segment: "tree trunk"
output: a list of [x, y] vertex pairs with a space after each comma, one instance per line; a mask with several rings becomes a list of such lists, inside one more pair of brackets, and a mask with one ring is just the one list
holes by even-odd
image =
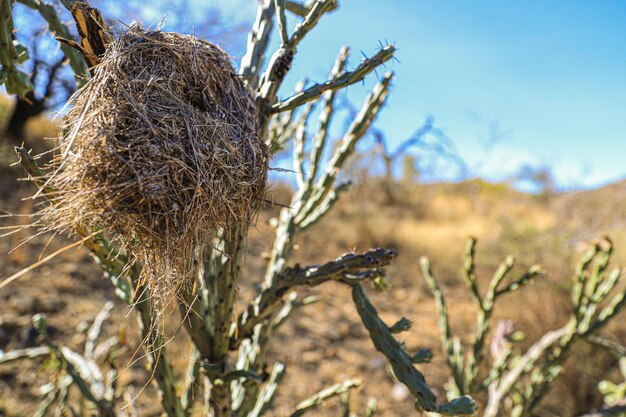
[[36, 99], [33, 91], [29, 91], [24, 97], [16, 97], [13, 111], [7, 125], [6, 132], [13, 141], [22, 141], [24, 134], [24, 128], [28, 120], [43, 113], [45, 109], [44, 99]]

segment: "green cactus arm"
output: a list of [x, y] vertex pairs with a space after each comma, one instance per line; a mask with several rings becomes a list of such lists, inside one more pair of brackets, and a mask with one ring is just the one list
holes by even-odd
[[[333, 185], [338, 172], [348, 157], [353, 153], [356, 143], [362, 138], [380, 110], [386, 99], [392, 75], [388, 73], [385, 78], [377, 85], [367, 99], [342, 140], [341, 145], [334, 154], [327, 170], [319, 179], [313, 189], [307, 186], [300, 188], [292, 200], [291, 207], [282, 210], [271, 255], [267, 268], [263, 286], [267, 288], [271, 286], [276, 276], [283, 270], [290, 255], [295, 235], [302, 223], [307, 227], [320, 220], [336, 201], [341, 189], [337, 188], [333, 193]], [[336, 67], [341, 68], [343, 58], [339, 57]], [[312, 157], [317, 158], [315, 152]], [[306, 122], [306, 117], [302, 118]]]
[[378, 404], [376, 398], [372, 397], [369, 397], [368, 400], [366, 407], [366, 411], [365, 416], [368, 417], [373, 417], [375, 414], [378, 408]]
[[[318, 118], [318, 124], [312, 147], [310, 158], [310, 171], [308, 174], [308, 188], [311, 188], [317, 176], [319, 169], [323, 151], [328, 137], [328, 133], [335, 109], [335, 99], [337, 90], [330, 90], [322, 95], [323, 102], [323, 106]], [[343, 73], [346, 65], [349, 52], [349, 48], [345, 46], [340, 49], [334, 65], [329, 74], [329, 79], [334, 79]]]
[[516, 291], [529, 283], [535, 278], [545, 273], [544, 268], [540, 265], [533, 265], [518, 279], [510, 283], [503, 288], [496, 290], [495, 294], [495, 298], [510, 292]]
[[441, 341], [448, 366], [450, 369], [458, 392], [463, 392], [465, 385], [464, 379], [462, 350], [459, 345], [455, 350], [452, 334], [450, 327], [448, 314], [444, 296], [437, 281], [433, 275], [430, 263], [426, 257], [421, 257], [420, 263], [422, 274], [429, 288], [435, 299], [438, 315], [438, 324], [441, 334]]
[[278, 20], [281, 31], [281, 37], [283, 41], [280, 47], [272, 54], [266, 70], [260, 78], [259, 87], [257, 95], [262, 116], [262, 125], [265, 126], [269, 116], [273, 113], [272, 108], [272, 104], [276, 101], [276, 97], [282, 83], [291, 66], [291, 63], [295, 54], [297, 45], [317, 24], [322, 16], [336, 8], [336, 0], [316, 0], [311, 7], [310, 11], [296, 27], [291, 37], [287, 40], [286, 25], [286, 19], [284, 13], [284, 9], [282, 0], [278, 0], [274, 4], [279, 6]]
[[[603, 348], [609, 352], [618, 359], [622, 358], [626, 358], [626, 346], [614, 341], [607, 339], [603, 337], [593, 335], [585, 339], [590, 343]], [[626, 378], [626, 375], [623, 376]]]
[[274, 0], [263, 0], [258, 4], [256, 19], [248, 36], [247, 49], [241, 61], [239, 73], [252, 91], [258, 87], [259, 79], [259, 75], [261, 72], [270, 37], [273, 27], [273, 20], [275, 12], [275, 5]]
[[362, 254], [348, 253], [330, 262], [319, 266], [295, 267], [287, 269], [273, 281], [273, 285], [263, 290], [258, 296], [239, 317], [239, 338], [231, 340], [231, 348], [236, 348], [242, 339], [250, 336], [254, 330], [255, 326], [280, 309], [283, 304], [283, 297], [295, 288], [303, 286], [317, 286], [329, 281], [337, 281], [350, 285], [359, 282], [373, 279], [381, 275], [380, 269], [388, 265], [397, 254], [394, 250], [377, 248]]
[[333, 186], [337, 176], [347, 159], [354, 153], [356, 145], [363, 137], [377, 116], [385, 102], [389, 92], [389, 88], [393, 77], [393, 73], [387, 73], [367, 97], [359, 112], [352, 122], [348, 130], [342, 138], [338, 147], [330, 160], [324, 173], [315, 183], [314, 190], [309, 198], [299, 207], [300, 209], [296, 214], [296, 224], [304, 223], [307, 219], [326, 199], [333, 190]]
[[299, 417], [311, 410], [322, 404], [327, 400], [359, 386], [362, 384], [362, 380], [358, 379], [351, 379], [326, 388], [320, 391], [311, 397], [299, 403], [296, 407], [296, 411], [290, 415], [292, 417]]
[[209, 252], [208, 248], [202, 248], [194, 252], [192, 284], [183, 286], [179, 295], [178, 306], [184, 327], [193, 342], [194, 348], [194, 353], [197, 349], [200, 358], [208, 358], [212, 356], [212, 344], [214, 328], [214, 324], [211, 315], [207, 314], [208, 310], [208, 291], [203, 281], [204, 265], [202, 257]]
[[328, 193], [324, 199], [299, 225], [299, 230], [304, 231], [316, 224], [329, 212], [338, 201], [341, 194], [348, 190], [352, 184], [349, 180], [336, 186]]
[[305, 306], [311, 304], [318, 302], [319, 298], [315, 296], [306, 297], [300, 301], [297, 300], [297, 291], [292, 291], [285, 299], [283, 306], [281, 308], [276, 314], [272, 323], [272, 330], [274, 331], [278, 329], [281, 325], [285, 323], [292, 313], [297, 309]]
[[250, 417], [260, 417], [270, 408], [282, 380], [286, 371], [283, 363], [276, 362], [273, 367], [269, 378], [262, 391], [258, 397], [255, 406], [247, 416]]
[[87, 333], [85, 344], [84, 353], [84, 357], [87, 359], [94, 359], [94, 353], [97, 341], [100, 335], [102, 327], [105, 321], [109, 318], [114, 306], [114, 302], [107, 302], [96, 316], [94, 320]]
[[287, 45], [289, 43], [289, 39], [287, 25], [286, 15], [285, 10], [286, 10], [285, 5], [285, 0], [274, 0], [277, 17], [279, 32], [281, 39], [283, 45]]
[[514, 264], [514, 258], [508, 257], [498, 268], [494, 274], [485, 295], [478, 304], [479, 310], [477, 324], [472, 344], [472, 348], [469, 350], [465, 373], [465, 391], [471, 393], [475, 392], [475, 384], [479, 368], [484, 360], [485, 343], [490, 329], [490, 323], [494, 308], [497, 298], [513, 291], [527, 284], [533, 279], [544, 272], [541, 266], [537, 265], [533, 265], [518, 278], [504, 288], [498, 291], [498, 285], [504, 280], [511, 270]]
[[[310, 189], [313, 182], [316, 178], [322, 156], [322, 152], [325, 147], [328, 131], [334, 110], [334, 101], [337, 90], [329, 90], [323, 96], [324, 104], [322, 109], [318, 118], [318, 126], [313, 143], [309, 164], [309, 168], [307, 185]], [[272, 119], [268, 128], [269, 132], [271, 152], [273, 153], [284, 148], [285, 144], [294, 136], [297, 129], [306, 122], [306, 117], [300, 117], [298, 121], [293, 122], [293, 117], [297, 109], [276, 114]], [[334, 65], [330, 72], [329, 79], [333, 79], [343, 72], [349, 51], [347, 47], [342, 47]], [[295, 93], [300, 93], [304, 88], [306, 82], [301, 82], [294, 89]]]
[[[53, 5], [51, 5], [39, 0], [18, 0], [19, 2], [32, 9], [38, 11], [48, 24], [50, 31], [58, 37], [66, 39], [72, 39], [73, 37], [66, 25], [62, 23]], [[76, 84], [79, 88], [86, 84], [88, 78], [87, 69], [87, 65], [83, 56], [78, 51], [66, 44], [61, 43], [60, 47], [63, 53], [67, 58], [74, 73]]]
[[398, 380], [406, 386], [415, 398], [416, 408], [447, 415], [463, 415], [474, 414], [477, 409], [475, 402], [469, 397], [461, 397], [444, 404], [437, 404], [435, 396], [426, 382], [424, 377], [414, 366], [409, 355], [403, 350], [399, 342], [394, 338], [386, 324], [379, 318], [376, 310], [367, 297], [361, 285], [357, 284], [352, 287], [352, 296], [359, 315], [370, 336], [374, 345], [389, 361]]
[[[23, 72], [17, 69], [16, 64], [22, 59], [16, 48], [12, 36], [14, 26], [12, 14], [12, 0], [2, 0], [0, 7], [0, 63], [2, 66], [2, 74], [0, 74], [0, 83], [5, 83], [8, 94], [17, 94], [23, 97], [27, 92], [32, 90], [33, 86], [29, 76]], [[23, 55], [24, 58], [28, 55]]]
[[600, 251], [599, 242], [595, 241], [592, 245], [582, 257], [580, 262], [576, 266], [573, 283], [572, 292], [572, 303], [576, 311], [579, 312], [580, 306], [584, 300], [584, 286], [588, 273], [587, 269], [595, 257]]
[[511, 347], [508, 347], [497, 357], [487, 375], [480, 385], [480, 390], [488, 389], [493, 384], [500, 380], [503, 374], [506, 370], [509, 364], [513, 352]]
[[477, 241], [475, 237], [470, 237], [467, 242], [464, 260], [464, 277], [466, 285], [470, 290], [470, 294], [478, 306], [482, 309], [482, 299], [478, 285], [475, 269], [475, 253]]
[[316, 100], [323, 95], [326, 91], [338, 90], [361, 81], [368, 75], [392, 58], [396, 48], [388, 44], [380, 50], [373, 56], [364, 60], [355, 70], [344, 73], [323, 83], [314, 85], [284, 100], [272, 105], [270, 113], [277, 113], [294, 109], [310, 101]]
[[189, 356], [188, 362], [185, 373], [181, 399], [181, 405], [187, 415], [191, 414], [191, 410], [195, 401], [199, 394], [201, 359], [198, 349], [192, 344], [192, 350]]
[[317, 0], [312, 3], [307, 14], [304, 18], [296, 27], [289, 40], [289, 47], [296, 48], [299, 43], [317, 24], [323, 15], [336, 9], [338, 5], [337, 0]]
[[424, 347], [420, 347], [417, 352], [412, 355], [411, 356], [411, 360], [413, 364], [430, 363], [432, 360], [433, 356], [433, 352], [429, 349]]
[[289, 11], [297, 16], [301, 17], [305, 17], [310, 11], [310, 4], [304, 4], [300, 2], [291, 0], [285, 0], [284, 5], [285, 9]]
[[32, 359], [37, 358], [43, 356], [49, 355], [51, 351], [46, 345], [41, 347], [28, 348], [22, 349], [18, 349], [6, 352], [0, 352], [0, 365], [7, 364], [18, 360], [27, 359]]
[[529, 372], [544, 353], [549, 348], [560, 339], [575, 331], [570, 324], [559, 329], [548, 332], [539, 340], [533, 344], [519, 360], [514, 367], [507, 372], [498, 382], [494, 390], [490, 393], [483, 417], [497, 417], [499, 414], [501, 403], [504, 399], [512, 390], [516, 382], [518, 382], [523, 374]]
[[305, 170], [305, 153], [304, 148], [307, 141], [307, 123], [314, 107], [314, 104], [309, 104], [303, 111], [299, 122], [296, 127], [293, 137], [293, 165], [296, 176], [297, 184], [299, 191], [305, 188], [305, 179], [306, 175]]

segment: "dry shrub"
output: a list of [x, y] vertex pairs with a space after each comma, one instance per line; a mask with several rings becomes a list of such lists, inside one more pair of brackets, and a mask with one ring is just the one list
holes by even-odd
[[225, 52], [216, 46], [191, 36], [156, 31], [146, 32], [139, 29], [131, 29], [110, 45], [88, 84], [71, 101], [72, 107], [64, 122], [61, 144], [51, 166], [48, 184], [53, 191], [49, 197], [51, 203], [41, 214], [48, 230], [67, 231], [80, 235], [82, 230], [102, 230], [120, 246], [136, 256], [144, 265], [143, 274], [155, 296], [162, 301], [180, 287], [190, 270], [193, 249], [200, 236], [239, 223], [248, 223], [257, 211], [265, 193], [268, 164], [268, 151], [260, 133], [258, 112], [252, 95], [237, 76]]

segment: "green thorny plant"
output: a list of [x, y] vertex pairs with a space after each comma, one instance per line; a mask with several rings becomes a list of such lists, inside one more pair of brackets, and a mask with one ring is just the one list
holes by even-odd
[[[127, 267], [127, 255], [119, 252], [104, 236], [87, 229], [80, 237], [102, 267], [120, 298], [137, 310], [153, 376], [160, 393], [164, 412], [171, 417], [182, 417], [193, 413], [199, 398], [204, 397], [207, 411], [218, 416], [259, 416], [269, 409], [285, 369], [283, 364], [275, 362], [266, 373], [266, 350], [274, 332], [300, 303], [294, 290], [300, 286], [316, 286], [328, 281], [337, 281], [352, 287], [357, 308], [377, 347], [390, 358], [398, 376], [416, 396], [416, 408], [451, 414], [472, 414], [475, 406], [470, 398], [462, 398], [440, 405], [421, 374], [381, 320], [367, 298], [361, 284], [383, 278], [385, 268], [396, 255], [395, 251], [377, 248], [362, 254], [348, 253], [323, 265], [287, 267], [295, 236], [321, 219], [331, 208], [346, 185], [336, 185], [338, 173], [384, 105], [392, 79], [392, 73], [386, 74], [375, 87], [343, 136], [325, 168], [322, 167], [323, 154], [326, 149], [337, 91], [360, 81], [393, 57], [395, 47], [388, 45], [350, 71], [346, 70], [348, 48], [342, 49], [327, 81], [300, 88], [293, 96], [281, 101], [277, 95], [299, 44], [324, 15], [338, 7], [335, 0], [319, 0], [305, 4], [281, 1], [260, 1], [257, 17], [248, 40], [248, 48], [241, 62], [240, 75], [256, 96], [269, 145], [275, 152], [293, 142], [299, 189], [290, 206], [282, 211], [271, 256], [262, 286], [257, 296], [238, 317], [233, 315], [236, 301], [236, 284], [234, 280], [244, 260], [242, 246], [246, 241], [247, 224], [236, 225], [227, 232], [219, 230], [197, 249], [194, 256], [196, 291], [183, 294], [179, 303], [184, 326], [194, 344], [186, 381], [177, 382], [162, 339], [149, 293], [140, 280], [140, 266]], [[125, 414], [116, 407], [117, 395], [101, 388], [104, 384], [100, 374], [83, 372], [93, 366], [81, 366], [76, 362], [81, 357], [49, 343], [49, 347], [64, 366], [69, 377], [97, 413], [107, 416]], [[293, 414], [300, 415], [332, 396], [339, 394], [359, 384], [349, 381], [323, 391], [299, 405]], [[53, 9], [40, 2], [24, 2], [43, 14], [53, 30], [68, 37]], [[43, 174], [26, 150], [18, 148], [21, 162], [36, 183], [42, 186]], [[12, 44], [3, 44], [3, 65], [10, 74], [15, 68], [16, 58]], [[279, 29], [281, 44], [264, 65], [271, 33], [275, 22]], [[317, 130], [311, 141], [307, 138], [313, 108], [316, 102], [321, 103]], [[11, 2], [3, 1], [3, 28], [10, 36]], [[10, 92], [22, 93], [27, 86], [19, 86], [14, 76], [4, 79]], [[301, 18], [292, 33], [288, 34], [287, 10]], [[54, 395], [45, 397], [48, 403], [63, 396], [64, 386], [57, 384]], [[64, 6], [73, 11], [86, 2], [63, 1]], [[93, 359], [86, 354], [82, 362], [93, 364]], [[204, 388], [205, 396], [197, 395], [200, 386]], [[25, 352], [16, 356], [30, 356], [34, 352]], [[311, 147], [310, 154], [305, 157], [305, 149]]]
[[[435, 299], [439, 316], [438, 322], [444, 354], [452, 376], [448, 389], [448, 396], [469, 395], [484, 399], [485, 407], [482, 416], [487, 417], [501, 416], [507, 410], [507, 416], [529, 416], [547, 393], [552, 382], [561, 374], [564, 363], [576, 343], [583, 340], [605, 347], [618, 355], [624, 355], [625, 349], [618, 344], [594, 335], [621, 311], [626, 301], [626, 290], [615, 288], [623, 271], [619, 268], [609, 269], [609, 263], [613, 248], [612, 242], [607, 238], [594, 243], [582, 257], [575, 270], [571, 294], [572, 309], [570, 319], [560, 328], [547, 333], [522, 353], [518, 353], [513, 344], [514, 329], [511, 322], [501, 321], [490, 343], [491, 365], [480, 371], [486, 357], [487, 341], [495, 302], [500, 298], [523, 287], [544, 273], [541, 266], [535, 265], [527, 269], [521, 276], [506, 284], [502, 284], [514, 266], [514, 259], [509, 257], [497, 268], [483, 296], [480, 291], [475, 270], [475, 252], [476, 240], [472, 238], [468, 242], [464, 265], [464, 280], [478, 309], [477, 322], [473, 339], [465, 349], [459, 338], [452, 336], [445, 299], [433, 274], [428, 259], [422, 258], [420, 262], [423, 276]], [[609, 299], [610, 292], [617, 293]]]
[[[282, 363], [268, 364], [267, 349], [273, 335], [295, 309], [308, 303], [298, 299], [297, 288], [335, 281], [351, 287], [355, 307], [376, 348], [387, 358], [394, 375], [414, 396], [416, 409], [443, 415], [474, 414], [478, 407], [468, 395], [484, 389], [493, 390], [485, 415], [495, 416], [507, 397], [514, 397], [526, 411], [542, 396], [574, 342], [591, 334], [612, 318], [623, 305], [623, 292], [593, 320], [595, 309], [617, 282], [619, 272], [604, 278], [610, 252], [595, 246], [595, 252], [583, 265], [575, 285], [575, 313], [570, 325], [547, 336], [518, 361], [512, 361], [512, 353], [503, 354], [484, 382], [476, 383], [495, 299], [524, 285], [539, 272], [536, 268], [503, 289], [496, 288], [510, 268], [510, 261], [501, 268], [484, 298], [479, 295], [471, 264], [467, 267], [469, 284], [482, 311], [474, 347], [464, 368], [460, 343], [450, 338], [443, 298], [433, 278], [428, 280], [438, 296], [445, 348], [457, 387], [449, 402], [439, 403], [416, 365], [431, 361], [432, 352], [424, 347], [411, 356], [393, 335], [411, 328], [406, 318], [390, 327], [382, 321], [362, 286], [370, 281], [384, 288], [384, 269], [396, 255], [396, 251], [377, 248], [361, 254], [348, 253], [322, 265], [288, 267], [296, 235], [323, 219], [349, 184], [337, 183], [339, 174], [385, 103], [393, 76], [388, 72], [373, 89], [328, 158], [322, 157], [329, 148], [329, 136], [337, 91], [360, 81], [392, 58], [396, 48], [386, 45], [351, 71], [346, 70], [348, 48], [342, 48], [326, 82], [310, 85], [300, 84], [292, 96], [280, 101], [277, 95], [301, 40], [314, 28], [323, 15], [337, 8], [336, 0], [319, 0], [302, 3], [285, 0], [261, 0], [240, 67], [240, 75], [256, 96], [269, 147], [274, 153], [292, 146], [298, 188], [289, 206], [282, 210], [265, 276], [255, 299], [235, 318], [236, 284], [234, 280], [244, 260], [247, 224], [236, 225], [227, 233], [220, 230], [194, 252], [194, 276], [196, 291], [182, 294], [179, 304], [183, 325], [193, 342], [187, 372], [178, 381], [166, 351], [148, 289], [140, 282], [140, 265], [127, 266], [129, 255], [120, 252], [98, 231], [84, 230], [81, 243], [91, 252], [120, 298], [137, 311], [143, 341], [154, 382], [160, 394], [163, 412], [169, 417], [182, 417], [202, 413], [217, 416], [260, 416], [269, 411], [286, 368]], [[45, 317], [38, 316], [33, 319], [47, 346], [5, 353], [0, 358], [0, 363], [49, 354], [66, 373], [53, 383], [43, 386], [44, 400], [37, 416], [46, 415], [56, 403], [56, 410], [80, 411], [68, 403], [68, 390], [73, 384], [82, 396], [81, 409], [103, 417], [133, 415], [133, 408], [119, 405], [129, 397], [116, 391], [116, 369], [101, 372], [96, 362], [115, 353], [116, 338], [97, 344], [98, 333], [110, 307], [105, 308], [88, 332], [84, 355], [52, 343], [46, 336]], [[8, 91], [20, 94], [32, 87], [22, 84], [16, 68], [22, 56], [9, 40], [12, 30], [11, 1], [3, 0], [1, 57]], [[351, 379], [328, 388], [299, 404], [291, 415], [299, 417], [333, 396], [342, 396], [346, 415], [354, 415], [349, 407], [348, 391], [361, 383]], [[39, 1], [17, 0], [41, 13], [65, 46], [71, 44], [70, 34], [51, 6]], [[37, 186], [45, 186], [44, 174], [26, 149], [16, 148], [21, 163]], [[87, 79], [84, 58], [70, 47], [63, 49], [80, 83]], [[270, 55], [268, 51], [269, 40], [276, 23], [282, 45]], [[290, 35], [287, 23], [287, 11], [301, 19]], [[62, 0], [64, 7], [89, 6], [83, 1]], [[367, 405], [366, 416], [374, 415], [377, 406], [373, 398]], [[587, 268], [597, 255], [601, 258], [591, 274]], [[530, 383], [520, 386], [521, 376], [531, 374]]]

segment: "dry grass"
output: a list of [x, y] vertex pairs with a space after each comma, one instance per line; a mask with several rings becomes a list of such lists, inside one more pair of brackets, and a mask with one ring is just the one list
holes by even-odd
[[[420, 367], [440, 395], [449, 375], [440, 350], [434, 303], [425, 288], [416, 264], [418, 256], [428, 255], [448, 297], [453, 329], [466, 340], [473, 330], [475, 310], [460, 274], [466, 235], [473, 234], [478, 238], [478, 275], [485, 281], [505, 255], [513, 254], [524, 267], [536, 262], [545, 264], [550, 274], [533, 285], [506, 298], [496, 309], [495, 319], [511, 318], [526, 335], [526, 347], [544, 332], [562, 325], [567, 318], [571, 268], [587, 240], [609, 232], [616, 243], [615, 263], [626, 264], [626, 223], [623, 216], [626, 199], [625, 182], [598, 190], [556, 196], [546, 201], [517, 192], [504, 185], [475, 180], [458, 184], [396, 185], [402, 200], [386, 203], [373, 180], [370, 185], [359, 186], [342, 196], [335, 210], [314, 229], [299, 237], [294, 263], [311, 264], [327, 260], [353, 248], [361, 250], [381, 244], [399, 249], [400, 255], [388, 272], [393, 286], [387, 294], [371, 296], [383, 318], [390, 324], [404, 315], [415, 323], [412, 329], [400, 336], [411, 352], [424, 345], [435, 350], [434, 363]], [[368, 395], [379, 398], [379, 416], [415, 415], [411, 401], [394, 390], [395, 383], [359, 322], [347, 289], [331, 284], [302, 293], [320, 296], [320, 302], [297, 311], [271, 345], [271, 360], [286, 361], [288, 371], [271, 415], [287, 416], [298, 402], [322, 388], [347, 378], [364, 377], [366, 382], [351, 399], [362, 410]], [[53, 336], [57, 342], [78, 348], [85, 338], [75, 330], [80, 321], [93, 319], [105, 300], [116, 300], [112, 290], [100, 275], [100, 271], [85, 254], [79, 251], [63, 254], [20, 286], [10, 286], [0, 296], [0, 349], [25, 347], [32, 314], [47, 311], [51, 324], [59, 330]], [[540, 416], [576, 416], [598, 404], [597, 381], [612, 376], [617, 367], [613, 359], [592, 347], [583, 345], [567, 364], [566, 371], [536, 414]], [[40, 400], [37, 388], [55, 373], [39, 363], [26, 363], [0, 369], [0, 409], [4, 400], [7, 415], [31, 415]], [[241, 304], [254, 296], [253, 283], [259, 283], [265, 264], [261, 255], [269, 248], [274, 232], [266, 220], [278, 214], [279, 207], [263, 209], [250, 237], [245, 270], [241, 271]], [[141, 342], [136, 336], [134, 319], [126, 306], [118, 303], [114, 316], [105, 329], [105, 336], [124, 333], [130, 354]], [[0, 276], [6, 276], [35, 260], [47, 241], [36, 238], [17, 261], [0, 255]], [[189, 356], [189, 344], [182, 331], [168, 346], [177, 371], [182, 373]], [[122, 373], [120, 387], [140, 389], [151, 375], [139, 364]], [[16, 185], [12, 179], [18, 171], [2, 171], [8, 186], [0, 191], [1, 208], [17, 207], [21, 195], [9, 195]], [[159, 416], [157, 393], [150, 387], [139, 399], [144, 416]], [[626, 340], [626, 326], [617, 320], [604, 334], [615, 340]], [[313, 415], [328, 416], [341, 414], [337, 402], [330, 402]], [[290, 189], [276, 186], [275, 202], [289, 202]], [[165, 327], [169, 337], [178, 329], [175, 319]], [[0, 239], [0, 250], [5, 254], [14, 243]], [[118, 358], [117, 367], [124, 368], [131, 354]], [[66, 243], [54, 242], [49, 252]]]
[[189, 275], [193, 248], [197, 241], [217, 228], [229, 228], [232, 224], [247, 223], [257, 211], [264, 196], [268, 170], [268, 152], [260, 133], [257, 110], [252, 95], [242, 84], [224, 51], [209, 43], [190, 36], [131, 28], [110, 45], [87, 85], [71, 101], [72, 107], [64, 121], [60, 144], [49, 170], [47, 199], [51, 202], [40, 214], [44, 231], [69, 232], [81, 236], [88, 230], [102, 230], [115, 242], [137, 256], [145, 267], [142, 273], [158, 301], [169, 300]]

